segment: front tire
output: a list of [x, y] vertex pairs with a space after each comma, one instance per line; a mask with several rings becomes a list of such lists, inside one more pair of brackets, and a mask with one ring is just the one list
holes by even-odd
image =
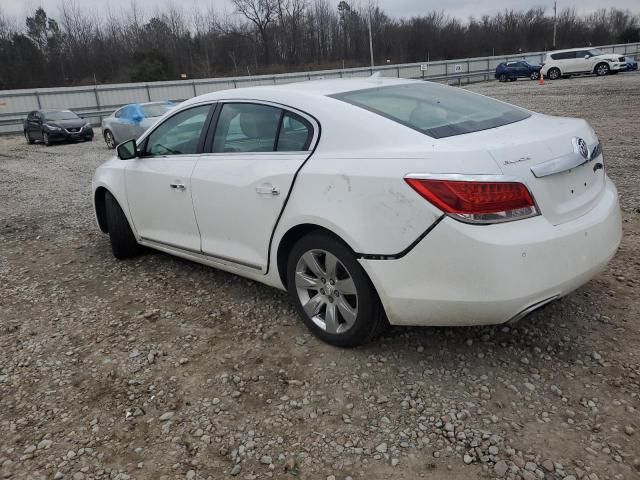
[[595, 66], [595, 73], [599, 76], [605, 76], [609, 74], [610, 73], [610, 69], [608, 64], [603, 62]]
[[547, 75], [550, 80], [556, 80], [560, 78], [561, 77], [561, 73], [559, 69], [557, 68], [552, 68], [548, 71]]
[[530, 77], [531, 80], [538, 80], [540, 77], [540, 73], [538, 72], [531, 72]]
[[289, 256], [287, 270], [287, 281], [289, 294], [298, 313], [309, 330], [325, 342], [338, 347], [353, 347], [364, 344], [382, 332], [386, 324], [386, 318], [379, 299], [371, 282], [353, 253], [345, 244], [333, 237], [320, 232], [315, 232], [307, 235], [299, 240], [292, 249]]
[[105, 144], [106, 142], [108, 148], [113, 150], [116, 146], [115, 137], [114, 139], [113, 133], [109, 130], [105, 130], [104, 134]]
[[499, 81], [503, 83], [507, 82], [508, 78], [507, 75], [503, 74], [501, 74], [499, 78]]
[[24, 133], [25, 139], [28, 145], [29, 144], [33, 144], [35, 142], [34, 139], [32, 139], [28, 130], [25, 130]]
[[141, 250], [141, 246], [138, 244], [127, 219], [119, 204], [111, 194], [107, 192], [105, 195], [105, 203], [107, 226], [113, 254], [117, 259], [125, 259], [137, 256]]
[[49, 134], [45, 132], [43, 132], [43, 140], [46, 146], [51, 146], [53, 142], [52, 142]]

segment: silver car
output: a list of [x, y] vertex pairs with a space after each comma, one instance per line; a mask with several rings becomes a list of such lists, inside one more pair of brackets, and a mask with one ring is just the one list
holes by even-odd
[[113, 150], [118, 144], [131, 139], [136, 139], [161, 117], [176, 105], [171, 102], [166, 101], [162, 102], [137, 103], [126, 105], [120, 108], [108, 117], [103, 119], [101, 124], [103, 136], [108, 148]]

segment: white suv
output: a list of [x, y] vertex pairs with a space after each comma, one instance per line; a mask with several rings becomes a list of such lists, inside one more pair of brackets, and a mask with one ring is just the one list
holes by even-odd
[[614, 54], [607, 54], [595, 48], [559, 50], [547, 53], [541, 72], [544, 77], [555, 80], [563, 76], [578, 74], [589, 74], [594, 73], [600, 76], [618, 72], [626, 69], [626, 63], [624, 57]]

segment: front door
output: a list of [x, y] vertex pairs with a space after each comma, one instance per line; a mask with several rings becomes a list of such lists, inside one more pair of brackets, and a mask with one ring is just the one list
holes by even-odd
[[141, 157], [129, 161], [126, 171], [126, 183], [128, 203], [133, 222], [138, 233], [143, 239], [196, 252], [200, 252], [200, 237], [193, 209], [191, 185], [191, 176], [197, 162], [211, 106], [206, 105], [194, 107], [178, 112], [154, 129], [141, 144]]
[[201, 235], [201, 249], [204, 254], [247, 268], [266, 271], [270, 238], [293, 182], [294, 176], [310, 154], [316, 133], [311, 120], [302, 115], [269, 105], [256, 103], [223, 103], [219, 112], [216, 129], [208, 149], [209, 153], [201, 157], [192, 175], [192, 192], [195, 212]]

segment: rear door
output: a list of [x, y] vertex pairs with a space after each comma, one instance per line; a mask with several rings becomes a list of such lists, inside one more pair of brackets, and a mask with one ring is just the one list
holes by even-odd
[[562, 54], [568, 58], [564, 61], [567, 66], [563, 71], [565, 71], [568, 73], [582, 73], [585, 69], [585, 64], [584, 53], [580, 51], [576, 51], [572, 52], [566, 52]]
[[[593, 69], [594, 62], [592, 57], [588, 51], [589, 50], [582, 50], [580, 51], [576, 51], [575, 67], [575, 71], [580, 73], [591, 72]], [[584, 58], [588, 56], [590, 58]]]
[[207, 146], [208, 154], [202, 155], [193, 173], [191, 182], [194, 210], [201, 234], [201, 250], [205, 254], [235, 265], [254, 270], [266, 271], [268, 263], [268, 249], [272, 233], [293, 183], [294, 176], [310, 155], [314, 144], [317, 140], [319, 129], [314, 120], [306, 114], [286, 109], [264, 102], [226, 102], [219, 105], [214, 127]]
[[144, 240], [195, 252], [200, 252], [200, 236], [193, 209], [191, 184], [190, 179], [203, 145], [206, 128], [210, 120], [212, 105], [200, 105], [181, 110], [165, 120], [152, 131], [141, 144], [142, 156], [128, 161], [125, 175], [129, 209], [137, 232]]
[[526, 63], [524, 62], [517, 62], [516, 66], [517, 72], [517, 76], [520, 77], [529, 77], [530, 73], [529, 74], [529, 69]]

